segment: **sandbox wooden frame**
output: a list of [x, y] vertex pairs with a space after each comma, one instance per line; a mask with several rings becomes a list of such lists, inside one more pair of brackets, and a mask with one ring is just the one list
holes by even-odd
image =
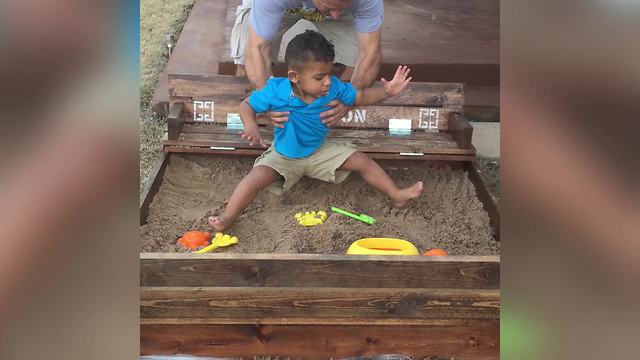
[[[204, 356], [251, 358], [259, 354], [321, 359], [392, 353], [399, 353], [418, 358], [499, 359], [500, 260], [498, 256], [452, 256], [443, 258], [284, 254], [210, 254], [142, 253], [140, 257], [141, 315], [141, 355], [186, 354]], [[223, 116], [233, 111], [236, 102], [245, 95], [243, 82], [228, 75], [236, 74], [236, 68], [228, 57], [230, 34], [240, 0], [197, 0], [163, 75], [164, 86], [157, 92], [169, 97], [164, 110], [169, 118], [164, 150], [146, 186], [140, 205], [140, 224], [146, 223], [149, 206], [158, 190], [173, 153], [198, 153], [202, 156], [255, 156], [262, 151], [239, 146], [232, 152], [213, 148], [209, 145], [235, 146], [227, 134], [216, 130], [215, 136], [203, 136], [190, 120], [194, 101], [215, 100], [216, 111]], [[409, 146], [411, 152], [425, 155], [406, 157], [391, 149], [388, 139], [369, 147], [358, 145], [376, 160], [392, 159], [412, 167], [435, 162], [462, 168], [467, 172], [499, 238], [499, 213], [474, 164], [475, 150], [471, 144], [472, 128], [461, 113], [464, 95], [462, 84], [416, 84], [413, 95], [388, 101], [387, 108], [373, 107], [369, 113], [376, 111], [383, 117], [410, 117], [414, 107], [436, 107], [460, 112], [447, 118], [447, 127], [433, 135], [433, 146], [406, 141], [397, 138], [394, 147]], [[454, 67], [420, 63], [408, 64], [432, 73], [447, 74]], [[486, 66], [472, 66], [470, 73], [486, 72]], [[388, 63], [381, 68], [388, 73], [400, 64]], [[432, 81], [462, 81], [468, 77], [457, 79], [437, 79]], [[499, 67], [490, 65], [488, 69], [498, 75]], [[362, 128], [354, 138], [366, 137]], [[385, 130], [380, 127], [375, 138]], [[384, 146], [387, 152], [378, 152]]]
[[[459, 359], [499, 359], [500, 264], [498, 256], [451, 256], [442, 258], [287, 254], [214, 254], [142, 253], [140, 257], [141, 315], [141, 355], [182, 354], [205, 356], [250, 358], [259, 354], [287, 356], [294, 358], [333, 358], [390, 353], [399, 353], [416, 358], [434, 356]], [[499, 211], [473, 162], [439, 162], [461, 167], [467, 172], [499, 238]], [[163, 152], [146, 186], [140, 204], [140, 223], [145, 224], [150, 205], [161, 184], [165, 170], [173, 154]], [[429, 162], [404, 160], [409, 163], [427, 164]]]

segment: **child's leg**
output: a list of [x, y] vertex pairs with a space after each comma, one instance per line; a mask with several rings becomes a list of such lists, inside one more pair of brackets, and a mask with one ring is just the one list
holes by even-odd
[[343, 163], [340, 169], [359, 172], [362, 177], [367, 183], [388, 196], [394, 201], [395, 206], [400, 207], [404, 206], [408, 201], [420, 195], [423, 189], [423, 182], [418, 182], [408, 188], [399, 189], [388, 175], [376, 162], [360, 151], [356, 151]]
[[222, 215], [221, 216], [211, 217], [208, 220], [209, 224], [217, 230], [223, 230], [231, 226], [242, 212], [255, 198], [260, 190], [264, 188], [280, 178], [280, 174], [268, 166], [258, 165], [253, 168], [241, 181], [234, 190]]

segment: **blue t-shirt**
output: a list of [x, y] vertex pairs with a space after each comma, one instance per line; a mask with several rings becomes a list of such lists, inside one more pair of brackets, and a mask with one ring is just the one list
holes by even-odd
[[[311, 9], [316, 9], [312, 0], [254, 0], [253, 5], [249, 17], [249, 23], [252, 29], [259, 35], [266, 40], [272, 40], [277, 33], [282, 18], [287, 10], [296, 8], [302, 5], [306, 8]], [[383, 0], [354, 0], [351, 8], [345, 9], [345, 13], [352, 13], [354, 20], [354, 25], [356, 32], [365, 33], [377, 31], [381, 26], [383, 22], [384, 12]]]
[[332, 76], [330, 86], [326, 96], [315, 99], [311, 104], [307, 104], [294, 94], [289, 78], [271, 78], [264, 87], [253, 92], [250, 96], [248, 102], [252, 109], [258, 114], [268, 110], [277, 111], [290, 111], [289, 120], [284, 123], [284, 128], [274, 128], [274, 142], [275, 150], [283, 156], [291, 158], [303, 158], [309, 156], [323, 144], [329, 129], [321, 120], [320, 113], [329, 109], [327, 104], [336, 99], [347, 105], [353, 105], [356, 98], [356, 90], [351, 83], [341, 82], [337, 77]]

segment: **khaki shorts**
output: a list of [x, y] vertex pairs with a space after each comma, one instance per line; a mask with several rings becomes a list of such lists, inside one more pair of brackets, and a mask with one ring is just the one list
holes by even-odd
[[[355, 66], [358, 56], [358, 47], [353, 15], [349, 12], [345, 12], [339, 19], [328, 19], [321, 21], [312, 23], [322, 35], [326, 37], [334, 46], [336, 55], [334, 61], [351, 67]], [[239, 6], [236, 12], [236, 21], [232, 30], [230, 44], [231, 56], [235, 64], [245, 64], [244, 57], [245, 49], [248, 37], [249, 25], [249, 15], [253, 2], [252, 0], [244, 0], [241, 6]], [[296, 15], [292, 15], [285, 13], [280, 24], [277, 34], [270, 42], [270, 56], [272, 63], [277, 63], [279, 51], [281, 46], [283, 35], [303, 17]]]
[[276, 182], [266, 189], [278, 195], [289, 189], [304, 176], [329, 182], [340, 183], [344, 181], [348, 176], [351, 171], [341, 170], [337, 170], [356, 150], [355, 148], [330, 142], [326, 142], [321, 147], [309, 156], [305, 158], [294, 159], [285, 157], [275, 151], [273, 146], [256, 159], [254, 166], [262, 165], [270, 167], [283, 176], [285, 180]]

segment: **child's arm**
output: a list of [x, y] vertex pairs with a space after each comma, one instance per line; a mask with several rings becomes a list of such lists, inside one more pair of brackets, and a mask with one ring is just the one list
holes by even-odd
[[383, 87], [369, 87], [357, 91], [355, 105], [370, 105], [378, 103], [388, 98], [396, 95], [403, 91], [412, 78], [408, 76], [410, 69], [405, 66], [399, 66], [393, 79], [390, 82], [383, 78], [381, 80]]
[[248, 103], [248, 98], [243, 100], [240, 106], [239, 113], [244, 126], [245, 130], [241, 132], [241, 137], [246, 140], [251, 144], [249, 145], [259, 144], [265, 148], [269, 146], [260, 135], [259, 128], [256, 119], [256, 114], [255, 112]]

